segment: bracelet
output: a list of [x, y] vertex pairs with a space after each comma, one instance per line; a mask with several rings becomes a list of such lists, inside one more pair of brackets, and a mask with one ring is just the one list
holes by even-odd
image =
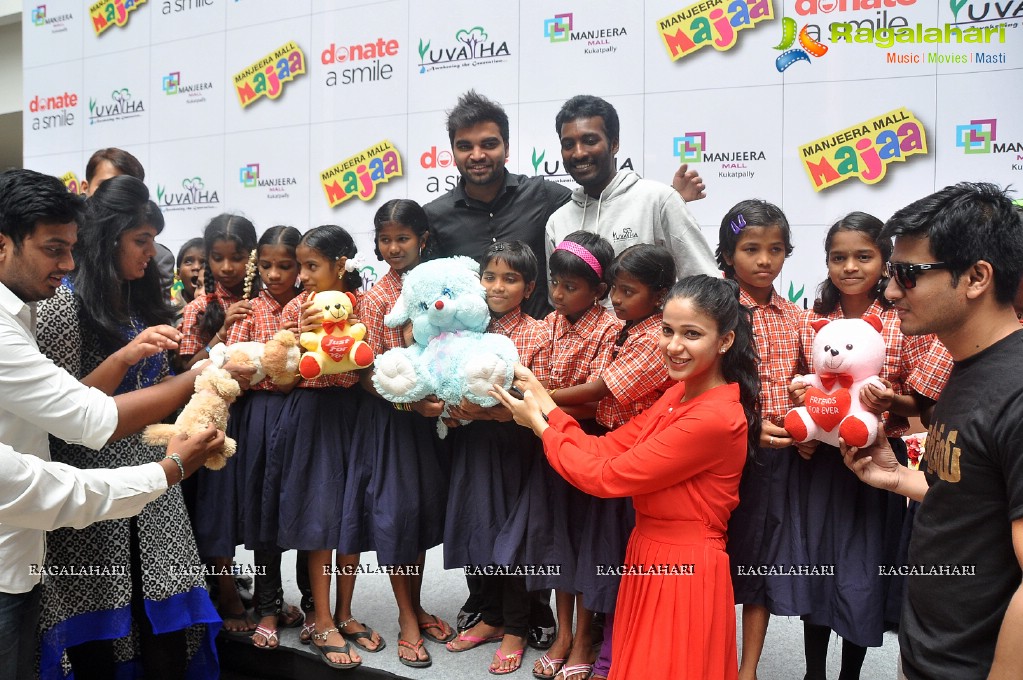
[[553, 398], [554, 394], [558, 391], [558, 388], [556, 388], [548, 390], [548, 395]]
[[180, 472], [180, 476], [179, 483], [184, 480], [185, 476], [185, 470], [179, 454], [175, 453], [172, 453], [165, 456], [165, 458], [168, 458], [175, 462]]
[[393, 405], [396, 410], [409, 412], [414, 411], [412, 404], [408, 403], [393, 403]]

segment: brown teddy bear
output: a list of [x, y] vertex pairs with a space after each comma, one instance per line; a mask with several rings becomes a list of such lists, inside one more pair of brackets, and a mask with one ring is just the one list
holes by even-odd
[[[241, 393], [241, 387], [222, 366], [229, 361], [255, 368], [257, 372], [250, 378], [250, 384], [255, 384], [267, 376], [276, 384], [290, 383], [295, 379], [300, 351], [294, 333], [282, 329], [267, 343], [248, 342], [231, 345], [217, 345], [211, 353], [211, 365], [207, 366], [195, 380], [194, 394], [173, 424], [158, 424], [147, 427], [144, 433], [144, 440], [151, 445], [166, 445], [172, 437], [179, 433], [189, 436], [202, 432], [210, 423], [221, 430], [226, 430], [229, 407]], [[214, 453], [204, 465], [209, 469], [218, 470], [224, 467], [228, 458], [236, 452], [236, 440], [227, 436], [222, 451]]]

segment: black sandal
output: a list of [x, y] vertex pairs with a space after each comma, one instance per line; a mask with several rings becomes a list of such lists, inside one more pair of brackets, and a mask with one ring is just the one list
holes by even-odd
[[335, 632], [340, 633], [337, 628], [331, 628], [321, 633], [313, 633], [311, 645], [320, 656], [322, 661], [330, 667], [337, 669], [352, 669], [361, 665], [361, 661], [355, 662], [343, 663], [331, 661], [327, 655], [333, 653], [351, 655], [351, 645], [347, 640], [343, 646], [322, 645], [317, 645], [315, 641], [318, 640], [325, 642], [330, 633]]
[[348, 641], [352, 642], [365, 652], [371, 653], [375, 653], [380, 651], [386, 647], [386, 642], [381, 636], [375, 648], [370, 648], [362, 640], [367, 640], [372, 641], [372, 637], [375, 631], [368, 624], [361, 624], [367, 629], [364, 631], [349, 633], [342, 630], [350, 623], [358, 623], [355, 617], [351, 617], [343, 622], [337, 623], [338, 628], [343, 638]]

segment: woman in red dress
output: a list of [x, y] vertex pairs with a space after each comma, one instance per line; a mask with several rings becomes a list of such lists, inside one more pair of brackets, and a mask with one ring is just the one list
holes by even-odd
[[725, 545], [727, 522], [738, 501], [738, 488], [743, 466], [759, 435], [759, 385], [749, 312], [738, 303], [738, 287], [733, 281], [700, 275], [682, 279], [671, 290], [664, 308], [660, 348], [670, 376], [677, 381], [654, 405], [617, 430], [600, 437], [585, 435], [575, 420], [560, 410], [527, 368], [517, 366], [515, 387], [525, 395], [522, 401], [496, 386], [495, 393], [512, 411], [518, 423], [531, 428], [542, 439], [549, 463], [567, 480], [584, 492], [603, 497], [633, 497], [637, 525], [631, 536], [624, 565], [607, 565], [623, 572], [612, 641], [613, 657], [610, 679], [661, 678], [704, 680], [734, 680], [737, 676], [734, 600]]

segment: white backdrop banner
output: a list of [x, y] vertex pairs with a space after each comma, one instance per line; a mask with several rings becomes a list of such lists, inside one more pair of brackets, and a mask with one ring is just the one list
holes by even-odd
[[50, 1], [23, 3], [25, 166], [61, 177], [76, 191], [91, 152], [112, 145], [136, 154], [146, 169], [146, 183], [167, 217], [162, 241], [174, 250], [220, 212], [243, 212], [258, 226], [340, 224], [351, 230], [364, 256], [372, 252], [372, 214], [384, 201], [405, 196], [428, 203], [458, 181], [443, 120], [459, 94], [472, 87], [503, 104], [511, 117], [511, 170], [573, 184], [562, 164], [553, 116], [568, 97], [583, 93], [605, 97], [618, 109], [622, 125], [618, 165], [666, 183], [682, 161], [701, 172], [709, 197], [690, 206], [713, 247], [721, 216], [737, 201], [755, 196], [780, 204], [793, 226], [795, 251], [777, 287], [802, 304], [825, 274], [822, 238], [831, 223], [853, 209], [886, 218], [905, 203], [961, 179], [1020, 184], [1023, 173], [1023, 2], [974, 0], [701, 0], [585, 0], [481, 2], [477, 0], [174, 0]]

